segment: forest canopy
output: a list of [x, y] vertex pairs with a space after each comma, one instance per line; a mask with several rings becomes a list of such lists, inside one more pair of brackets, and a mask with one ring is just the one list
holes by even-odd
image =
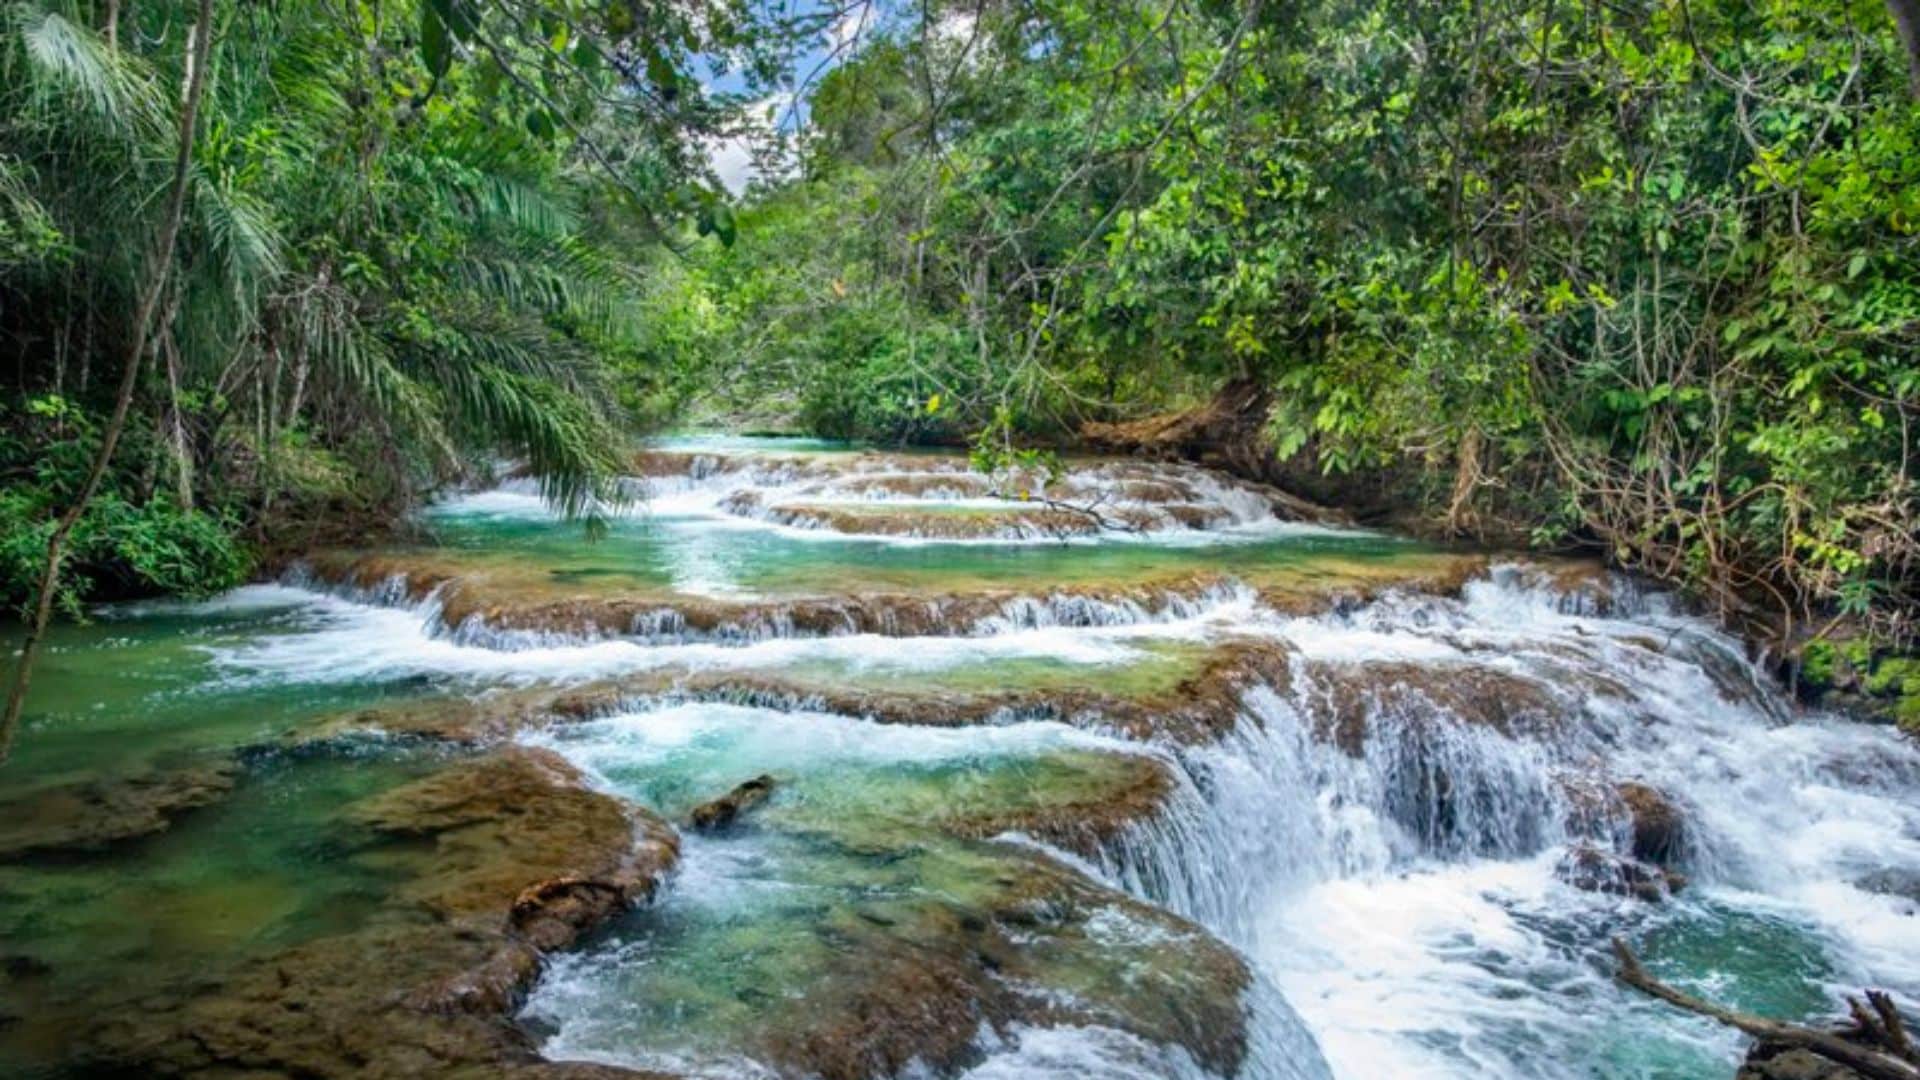
[[1621, 563], [1699, 588], [1729, 613], [1764, 610], [1817, 621], [1845, 614], [1895, 638], [1913, 634], [1919, 523], [1911, 462], [1920, 378], [1920, 55], [1911, 3], [1480, 1], [1438, 4], [1250, 3], [983, 3], [901, 14], [815, 86], [790, 175], [758, 181], [732, 247], [708, 244], [649, 279], [648, 353], [658, 384], [720, 414], [881, 440], [954, 439], [999, 423], [1041, 441], [1205, 399], [1225, 384], [1257, 385], [1278, 475], [1325, 497], [1391, 505], [1447, 534], [1595, 547]]
[[[218, 589], [244, 575], [250, 555], [393, 519], [425, 492], [512, 459], [577, 514], [616, 500], [623, 451], [636, 432], [702, 424], [904, 442], [1083, 446], [1087, 425], [1131, 421], [1245, 391], [1271, 479], [1439, 534], [1602, 551], [1620, 564], [1694, 587], [1726, 610], [1852, 621], [1891, 641], [1913, 635], [1920, 512], [1911, 474], [1920, 369], [1920, 31], [1912, 0], [1356, 3], [1345, 0], [992, 0], [925, 4], [600, 0], [307, 0], [212, 6], [203, 105], [183, 128], [195, 3], [25, 0], [6, 5], [0, 72], [0, 467], [7, 474], [0, 582], [24, 600], [94, 458], [112, 459], [89, 511], [74, 521], [62, 599]], [[714, 170], [716, 145], [754, 142], [745, 190]], [[177, 235], [161, 249], [176, 144], [186, 146]], [[129, 371], [124, 446], [104, 438]]]

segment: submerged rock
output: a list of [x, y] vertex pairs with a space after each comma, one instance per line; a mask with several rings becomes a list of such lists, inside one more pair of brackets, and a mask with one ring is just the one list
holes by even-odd
[[726, 795], [695, 807], [690, 814], [690, 825], [699, 831], [714, 832], [729, 829], [742, 814], [761, 804], [771, 797], [775, 784], [773, 776], [763, 774], [738, 785]]
[[1076, 784], [1064, 791], [1036, 792], [1033, 798], [1014, 805], [1004, 804], [960, 809], [939, 818], [939, 827], [958, 836], [984, 838], [1014, 831], [1084, 857], [1093, 857], [1105, 850], [1129, 828], [1152, 819], [1162, 812], [1175, 784], [1166, 766], [1153, 757], [1111, 753], [1099, 755], [1080, 769]]
[[1190, 923], [1116, 893], [1050, 863], [1037, 861], [984, 883], [988, 893], [979, 904], [897, 903], [883, 911], [840, 909], [828, 913], [814, 933], [828, 947], [829, 969], [810, 980], [805, 996], [775, 1007], [767, 1023], [750, 1033], [751, 1055], [783, 1075], [845, 1080], [897, 1075], [913, 1066], [946, 1076], [975, 1061], [982, 1032], [1006, 1033], [1016, 1026], [1094, 1025], [1115, 1028], [1153, 1044], [1179, 1046], [1220, 1076], [1234, 1075], [1247, 1051], [1247, 1029], [1241, 996], [1252, 979], [1239, 955]]
[[1061, 508], [1011, 503], [1004, 507], [953, 508], [934, 506], [903, 506], [884, 502], [839, 504], [796, 502], [768, 503], [758, 492], [746, 491], [727, 498], [722, 505], [731, 513], [796, 528], [857, 535], [952, 540], [1063, 538], [1094, 535], [1102, 530], [1099, 516]]
[[228, 758], [103, 780], [91, 780], [34, 789], [0, 803], [0, 861], [38, 854], [97, 852], [120, 841], [164, 831], [178, 815], [221, 799], [235, 786], [240, 769], [237, 761]]
[[103, 1022], [91, 1049], [95, 1064], [164, 1075], [347, 1077], [406, 1077], [423, 1075], [632, 1076], [630, 1071], [542, 1062], [507, 1014], [539, 967], [540, 957], [651, 894], [677, 858], [677, 837], [658, 819], [584, 787], [578, 772], [550, 752], [515, 747], [489, 756], [459, 761], [428, 777], [359, 803], [348, 817], [374, 837], [367, 854], [402, 877], [384, 904], [357, 930], [304, 943], [254, 964], [185, 1000], [155, 1000]]
[[1903, 898], [1916, 904], [1920, 904], [1920, 871], [1888, 867], [1869, 872], [1855, 881], [1857, 887], [1867, 892]]
[[1686, 877], [1675, 871], [1625, 858], [1589, 845], [1575, 845], [1564, 854], [1554, 869], [1557, 876], [1574, 887], [1585, 891], [1632, 897], [1649, 902], [1660, 902], [1685, 887]]

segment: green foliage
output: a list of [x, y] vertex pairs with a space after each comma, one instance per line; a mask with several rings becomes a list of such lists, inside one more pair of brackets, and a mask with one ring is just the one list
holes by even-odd
[[[860, 244], [884, 242], [873, 223], [857, 220], [863, 209], [879, 209], [881, 194], [855, 177], [845, 184], [797, 187], [744, 210], [737, 217], [738, 238], [731, 246], [709, 238], [657, 270], [643, 310], [643, 342], [629, 376], [654, 405], [698, 420], [710, 416], [763, 429], [802, 429], [829, 436], [915, 442], [953, 437], [973, 417], [969, 411], [924, 408], [936, 396], [947, 402], [980, 400], [995, 378], [964, 331], [916, 301], [902, 283], [853, 257]], [[835, 236], [846, 246], [822, 244], [822, 236]]]
[[[764, 76], [794, 33], [809, 32], [744, 0], [519, 0], [482, 4], [464, 0], [215, 4], [209, 91], [193, 133], [183, 234], [164, 262], [166, 280], [127, 439], [104, 489], [112, 495], [83, 520], [75, 563], [101, 567], [75, 594], [196, 588], [231, 576], [216, 531], [271, 532], [286, 515], [325, 515], [379, 496], [393, 515], [420, 491], [481, 471], [500, 456], [521, 460], [556, 507], [584, 516], [617, 499], [628, 423], [611, 370], [638, 367], [643, 286], [636, 256], [685, 215], [725, 238], [732, 211], [714, 194], [698, 144], [728, 123], [735, 103], [691, 89], [695, 55]], [[0, 6], [0, 356], [10, 401], [33, 404], [40, 421], [4, 492], [39, 508], [8, 536], [16, 555], [76, 486], [130, 342], [144, 339], [129, 317], [157, 268], [149, 252], [179, 135], [184, 30], [195, 18], [190, 0], [112, 5], [81, 0], [11, 0]]]
[[[110, 493], [94, 501], [75, 529], [58, 603], [77, 617], [82, 601], [162, 595], [205, 596], [240, 584], [249, 568], [249, 558], [227, 522], [200, 511], [183, 511], [162, 500], [137, 507]], [[0, 531], [0, 600], [10, 607], [23, 607], [35, 594], [53, 522], [27, 517], [37, 501], [30, 492], [0, 491], [0, 518], [7, 523]]]
[[1799, 673], [1800, 682], [1813, 691], [1824, 690], [1834, 685], [1839, 659], [1838, 649], [1832, 642], [1822, 639], [1810, 642], [1801, 650]]
[[[165, 499], [133, 500], [116, 490], [98, 496], [77, 524], [69, 547], [59, 604], [77, 616], [84, 601], [170, 594], [204, 596], [240, 583], [250, 565], [231, 519], [213, 513], [181, 508]], [[24, 604], [34, 595], [55, 520], [79, 484], [94, 446], [94, 433], [85, 412], [64, 398], [49, 395], [33, 399], [18, 413], [0, 414], [0, 503], [0, 602], [10, 609]]]
[[[1016, 6], [918, 11], [818, 86], [803, 175], [745, 209], [740, 243], [689, 285], [728, 313], [704, 341], [791, 362], [773, 388], [807, 402], [812, 375], [830, 371], [839, 396], [878, 404], [946, 391], [959, 429], [988, 427], [1003, 404], [1027, 433], [1068, 435], [1082, 422], [1180, 406], [1232, 378], [1260, 377], [1275, 390], [1270, 436], [1279, 453], [1315, 470], [1386, 475], [1411, 499], [1445, 501], [1447, 521], [1501, 519], [1549, 544], [1584, 543], [1734, 607], [1854, 614], [1895, 639], [1920, 630], [1920, 496], [1911, 473], [1920, 408], [1920, 107], [1908, 92], [1907, 60], [1880, 1], [1400, 4], [1328, 0], [1286, 6], [1040, 0]], [[791, 411], [816, 431], [921, 435], [899, 414], [856, 405]], [[885, 342], [895, 325], [952, 338], [943, 367]], [[822, 286], [845, 290], [869, 335], [828, 329], [842, 314]]]

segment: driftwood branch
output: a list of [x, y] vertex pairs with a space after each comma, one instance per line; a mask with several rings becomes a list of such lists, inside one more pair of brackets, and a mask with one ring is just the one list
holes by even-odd
[[[1871, 1014], [1857, 1002], [1850, 1002], [1856, 1026], [1853, 1036], [1782, 1022], [1722, 1007], [1676, 989], [1647, 973], [1629, 947], [1617, 937], [1612, 946], [1619, 966], [1615, 977], [1622, 983], [1679, 1008], [1709, 1018], [1759, 1040], [1806, 1050], [1852, 1069], [1869, 1080], [1920, 1080], [1920, 1062], [1916, 1062], [1898, 1013], [1888, 995], [1875, 990], [1867, 993], [1875, 1011]], [[1864, 1040], [1870, 1040], [1886, 1049], [1877, 1049]]]
[[1098, 529], [1119, 532], [1142, 533], [1146, 531], [1145, 526], [1102, 513], [1100, 508], [1107, 500], [1107, 496], [1103, 495], [1088, 503], [1076, 503], [1030, 492], [1018, 496], [995, 487], [987, 492], [988, 497], [1010, 502], [1039, 506], [1044, 509], [1081, 516], [1087, 519]]

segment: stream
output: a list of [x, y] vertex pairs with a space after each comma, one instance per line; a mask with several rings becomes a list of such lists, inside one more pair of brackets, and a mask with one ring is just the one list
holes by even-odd
[[[684, 438], [636, 455], [635, 502], [596, 539], [550, 514], [525, 482], [451, 497], [423, 513], [432, 546], [316, 554], [281, 577], [207, 601], [112, 606], [52, 637], [0, 809], [0, 1074], [409, 1075], [476, 1061], [540, 1076], [573, 1062], [690, 1078], [1613, 1077], [1729, 1080], [1746, 1040], [1615, 985], [1609, 941], [1628, 940], [1657, 976], [1723, 1003], [1785, 1019], [1821, 1020], [1863, 985], [1920, 995], [1920, 748], [1891, 731], [1800, 710], [1723, 634], [1667, 597], [1579, 564], [1465, 555], [1327, 521], [1283, 521], [1259, 490], [1182, 466], [1084, 460], [1032, 491], [1100, 514], [995, 497], [960, 458], [869, 452], [806, 440]], [[284, 1034], [416, 1007], [420, 973], [495, 965], [465, 946], [521, 919], [536, 880], [562, 877], [608, 815], [678, 849], [649, 896], [516, 968], [493, 1008], [428, 1006], [372, 1050]], [[693, 828], [694, 809], [763, 774], [774, 788], [727, 829]], [[537, 763], [527, 802], [495, 778], [462, 788], [445, 778], [493, 760]], [[524, 849], [554, 862], [535, 875], [500, 854]], [[381, 1057], [410, 1038], [433, 1044], [430, 1057]]]

